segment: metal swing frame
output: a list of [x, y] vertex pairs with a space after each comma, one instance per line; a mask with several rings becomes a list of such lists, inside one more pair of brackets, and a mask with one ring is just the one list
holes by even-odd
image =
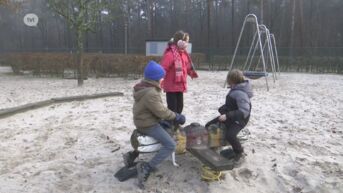
[[[269, 30], [267, 29], [265, 25], [259, 25], [259, 29], [262, 37], [261, 42], [263, 42], [262, 52], [264, 57], [266, 58], [265, 63], [269, 62], [271, 65], [273, 70], [274, 65], [274, 61], [272, 60], [273, 56], [273, 54], [271, 51]], [[257, 40], [255, 43], [255, 41], [257, 33], [255, 32], [254, 38], [251, 44], [247, 58], [243, 68], [243, 70], [250, 69], [253, 60], [257, 49], [258, 44]], [[262, 55], [260, 55], [257, 65], [255, 67], [254, 71], [245, 71], [243, 72], [245, 76], [251, 79], [257, 79], [261, 77], [268, 76], [268, 74], [265, 70], [265, 72], [256, 71], [256, 70], [259, 65], [260, 64]], [[249, 59], [250, 61], [248, 67], [245, 66], [247, 66]], [[254, 50], [255, 51], [251, 52], [253, 47], [254, 47]], [[275, 77], [273, 74], [273, 78], [275, 82]], [[264, 49], [267, 47], [267, 50]]]
[[274, 55], [276, 62], [277, 66], [277, 70], [279, 74], [280, 77], [280, 67], [278, 58], [278, 54], [276, 44], [274, 33], [273, 35], [271, 32], [270, 37], [272, 41], [271, 44], [272, 42], [272, 46], [274, 49], [273, 51], [275, 55]]
[[[259, 25], [259, 26], [261, 33], [263, 39], [260, 41], [263, 41], [263, 44], [262, 53], [267, 55], [264, 57], [266, 58], [265, 63], [266, 61], [266, 67], [269, 63], [270, 65], [273, 73], [273, 77], [274, 83], [277, 78], [276, 75], [275, 65], [274, 54], [270, 37], [270, 33], [268, 28], [264, 25]], [[255, 70], [258, 66], [260, 62], [260, 58], [258, 61], [258, 63], [255, 68]], [[254, 53], [251, 57], [253, 58], [254, 57]], [[247, 68], [250, 69], [250, 66]], [[266, 50], [265, 52], [265, 48], [267, 48]], [[256, 50], [256, 47], [255, 48]], [[261, 56], [260, 57], [261, 59]]]
[[[273, 74], [274, 83], [276, 78], [275, 67], [275, 61], [274, 57], [276, 57], [277, 64], [279, 68], [279, 66], [274, 35], [270, 34], [268, 28], [264, 25], [259, 25], [256, 15], [252, 14], [248, 14], [245, 18], [240, 33], [235, 49], [230, 65], [229, 72], [232, 70], [233, 66], [236, 56], [241, 40], [245, 27], [248, 22], [253, 24], [256, 30], [254, 34], [248, 54], [247, 58], [244, 65], [243, 70], [245, 70], [248, 64], [248, 70], [250, 69], [251, 65], [257, 49], [260, 51], [260, 55], [257, 66], [262, 62], [263, 68], [263, 72], [252, 71], [247, 71], [246, 74], [253, 73], [255, 76], [255, 78], [265, 77], [267, 90], [269, 91], [268, 78], [267, 80], [268, 73], [266, 70], [266, 57], [270, 63]], [[227, 80], [225, 81], [224, 87], [226, 86]], [[267, 50], [265, 51], [266, 46]]]

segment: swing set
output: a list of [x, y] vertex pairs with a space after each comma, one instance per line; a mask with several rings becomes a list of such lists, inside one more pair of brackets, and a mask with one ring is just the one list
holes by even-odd
[[[248, 14], [245, 18], [240, 33], [230, 65], [229, 72], [232, 70], [233, 66], [242, 37], [245, 28], [248, 23], [252, 24], [255, 31], [250, 46], [248, 54], [243, 67], [243, 72], [244, 76], [250, 79], [257, 79], [265, 77], [267, 89], [269, 92], [268, 79], [268, 74], [266, 66], [268, 65], [271, 67], [274, 83], [277, 78], [276, 72], [278, 71], [280, 76], [280, 71], [275, 39], [274, 35], [272, 34], [266, 26], [262, 24], [258, 24], [257, 16], [253, 14]], [[257, 63], [253, 68], [252, 65], [254, 60], [255, 64], [257, 58]], [[259, 51], [259, 56], [255, 57], [257, 50]], [[261, 62], [262, 64], [262, 69], [258, 68]], [[226, 80], [224, 87], [227, 83]]]

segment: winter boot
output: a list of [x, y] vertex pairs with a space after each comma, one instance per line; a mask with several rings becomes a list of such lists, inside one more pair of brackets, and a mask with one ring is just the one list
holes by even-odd
[[245, 160], [245, 158], [246, 154], [243, 152], [241, 153], [236, 154], [236, 155], [233, 159], [235, 166], [236, 167], [240, 167], [241, 165]]
[[128, 152], [124, 154], [123, 155], [123, 161], [125, 166], [129, 168], [135, 166], [135, 162], [134, 164], [135, 159], [139, 156], [139, 152], [135, 151], [132, 151]]
[[234, 167], [240, 167], [242, 163], [243, 163], [245, 159], [244, 160], [246, 153], [245, 155], [244, 151], [240, 153], [236, 153], [231, 149], [225, 149], [227, 150], [222, 150], [220, 153], [221, 156], [233, 161], [234, 165]]
[[236, 154], [235, 153], [232, 149], [226, 149], [221, 151], [220, 150], [220, 154], [223, 158], [224, 157], [228, 159], [232, 159], [235, 158]]
[[137, 176], [138, 180], [138, 184], [139, 188], [144, 189], [144, 184], [147, 180], [149, 176], [153, 169], [147, 162], [139, 162], [136, 166], [137, 171], [138, 175]]

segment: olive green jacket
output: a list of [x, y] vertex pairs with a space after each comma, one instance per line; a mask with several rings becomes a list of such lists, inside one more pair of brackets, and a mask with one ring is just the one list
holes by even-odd
[[135, 126], [138, 130], [149, 128], [159, 123], [160, 120], [175, 120], [176, 114], [165, 106], [164, 105], [161, 96], [161, 89], [158, 81], [154, 81], [145, 79], [139, 83], [134, 86], [133, 97], [134, 97], [133, 114], [133, 118]]

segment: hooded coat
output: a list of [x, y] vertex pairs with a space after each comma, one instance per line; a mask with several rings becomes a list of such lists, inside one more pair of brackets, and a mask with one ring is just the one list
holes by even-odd
[[248, 80], [245, 80], [244, 82], [234, 85], [230, 90], [226, 97], [226, 99], [225, 104], [218, 109], [219, 113], [222, 114], [226, 114], [227, 120], [226, 119], [225, 123], [227, 126], [232, 124], [235, 123], [240, 125], [244, 127], [248, 122], [250, 117], [251, 109], [252, 107], [250, 99], [253, 95], [252, 89], [250, 84]]
[[139, 83], [134, 86], [133, 97], [134, 97], [133, 114], [133, 118], [135, 126], [138, 130], [150, 128], [157, 124], [162, 120], [174, 120], [176, 116], [175, 113], [164, 106], [161, 96], [161, 89], [158, 81], [144, 79]]

